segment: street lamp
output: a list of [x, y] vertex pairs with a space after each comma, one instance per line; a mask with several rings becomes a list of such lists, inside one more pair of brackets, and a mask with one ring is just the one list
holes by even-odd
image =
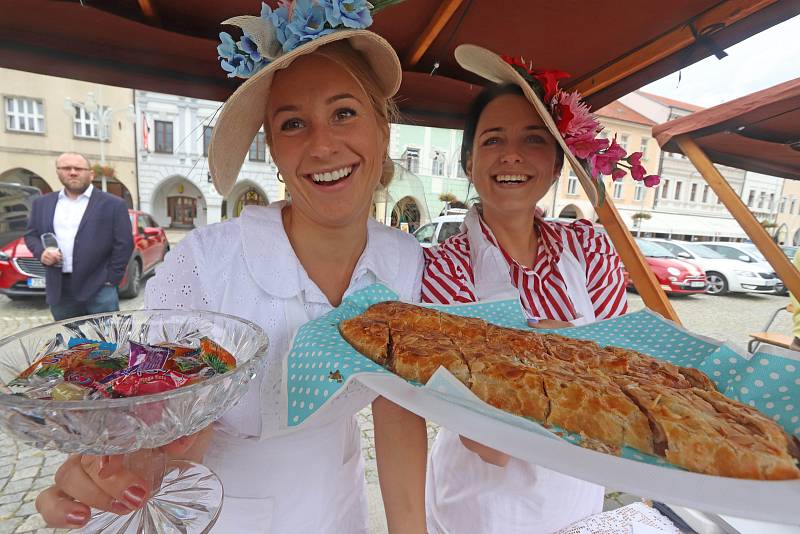
[[[105, 156], [105, 142], [109, 140], [108, 130], [110, 120], [115, 113], [123, 111], [128, 113], [128, 117], [131, 121], [135, 117], [135, 113], [133, 104], [120, 108], [113, 109], [109, 107], [102, 106], [102, 87], [98, 87], [98, 92], [100, 96], [100, 103], [93, 92], [88, 92], [84, 104], [75, 102], [69, 97], [65, 97], [64, 109], [74, 120], [76, 107], [82, 107], [90, 116], [94, 116], [97, 122], [97, 135], [100, 146], [100, 165], [104, 167], [106, 163]], [[105, 175], [101, 175], [102, 191], [107, 192], [107, 179]]]

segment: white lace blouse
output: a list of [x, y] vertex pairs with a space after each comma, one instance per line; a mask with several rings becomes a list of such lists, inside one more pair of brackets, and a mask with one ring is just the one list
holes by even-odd
[[[188, 234], [168, 255], [147, 286], [145, 304], [149, 308], [197, 309], [224, 312], [250, 320], [263, 327], [269, 338], [267, 365], [261, 387], [262, 417], [255, 416], [257, 411], [245, 409], [247, 402], [241, 402], [221, 420], [222, 428], [233, 435], [266, 437], [282, 432], [281, 423], [285, 417], [281, 395], [282, 363], [288, 352], [289, 342], [284, 305], [301, 294], [309, 318], [316, 318], [333, 309], [325, 296], [309, 277], [295, 255], [282, 224], [281, 210], [287, 203], [277, 202], [266, 207], [248, 206], [237, 219], [200, 228]], [[398, 294], [402, 300], [418, 301], [423, 264], [421, 247], [413, 237], [369, 219], [367, 245], [355, 268], [346, 296], [375, 282], [381, 282]], [[336, 410], [337, 403], [352, 409], [354, 395], [363, 395], [362, 406], [368, 404], [376, 395], [352, 380], [347, 389], [322, 409]]]

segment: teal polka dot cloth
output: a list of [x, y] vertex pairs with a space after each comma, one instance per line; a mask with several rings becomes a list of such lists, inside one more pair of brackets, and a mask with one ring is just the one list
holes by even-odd
[[[592, 340], [604, 346], [612, 345], [636, 350], [677, 365], [697, 368], [705, 372], [725, 395], [754, 407], [778, 423], [790, 434], [800, 436], [800, 362], [778, 356], [759, 353], [748, 360], [731, 347], [693, 335], [649, 310], [644, 310], [613, 319], [578, 327], [557, 330], [559, 334], [572, 338]], [[300, 328], [288, 358], [288, 420], [290, 427], [300, 424], [341, 389], [350, 378], [359, 373], [389, 373], [354, 350], [338, 333], [338, 322], [364, 312], [370, 305], [387, 300], [396, 300], [398, 295], [377, 283], [346, 298], [338, 308]], [[431, 307], [457, 315], [481, 318], [498, 325], [516, 328], [528, 328], [518, 300], [512, 300], [450, 306]], [[502, 412], [482, 403], [473, 402], [454, 391], [448, 391], [449, 384], [432, 379], [426, 387], [474, 411], [541, 434], [553, 436], [552, 432], [531, 421]], [[620, 453], [623, 457], [654, 464], [665, 464], [664, 460], [626, 448]], [[580, 441], [580, 436], [555, 429], [560, 437], [571, 442]]]

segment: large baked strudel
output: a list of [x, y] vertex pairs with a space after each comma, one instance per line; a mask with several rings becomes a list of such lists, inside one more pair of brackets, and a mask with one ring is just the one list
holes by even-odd
[[340, 333], [357, 351], [407, 380], [423, 383], [442, 365], [484, 401], [500, 409], [584, 436], [586, 445], [614, 451], [626, 446], [665, 458], [673, 464], [700, 473], [743, 478], [776, 480], [800, 478], [798, 443], [777, 424], [754, 409], [719, 394], [713, 382], [701, 371], [677, 366], [635, 351], [614, 347], [601, 347], [593, 342], [494, 326], [480, 319], [466, 318], [400, 302], [385, 302], [371, 306], [365, 313], [340, 323]]

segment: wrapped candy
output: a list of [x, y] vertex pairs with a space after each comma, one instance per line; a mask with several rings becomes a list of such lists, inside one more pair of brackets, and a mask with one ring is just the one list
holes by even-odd
[[70, 368], [76, 360], [88, 357], [91, 351], [77, 347], [47, 354], [32, 364], [17, 377], [17, 380], [26, 379], [33, 376], [44, 378], [63, 378], [64, 371]]
[[51, 396], [52, 400], [60, 401], [79, 400], [87, 399], [92, 390], [90, 388], [82, 387], [73, 383], [63, 382], [52, 387]]
[[130, 341], [129, 368], [135, 368], [141, 371], [157, 369], [162, 369], [167, 359], [175, 353], [175, 350], [164, 346], [154, 346], [146, 345]]
[[116, 379], [111, 385], [112, 392], [117, 395], [127, 397], [159, 393], [175, 389], [184, 385], [189, 381], [189, 377], [179, 373], [161, 370], [147, 370], [145, 371], [138, 371], [123, 377]]
[[236, 360], [231, 354], [218, 344], [213, 341], [210, 338], [204, 337], [200, 339], [200, 348], [201, 358], [213, 369], [218, 373], [222, 374], [236, 367]]

